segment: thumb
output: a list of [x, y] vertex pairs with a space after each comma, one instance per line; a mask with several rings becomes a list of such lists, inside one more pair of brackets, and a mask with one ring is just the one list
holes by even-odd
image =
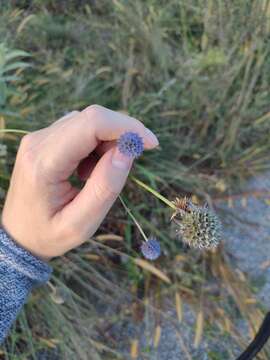
[[74, 225], [77, 230], [80, 231], [81, 237], [85, 237], [85, 241], [88, 236], [92, 236], [99, 226], [121, 191], [126, 181], [134, 159], [126, 156], [120, 153], [116, 146], [114, 146], [101, 157], [84, 186], [84, 187], [72, 202], [67, 205], [63, 210], [62, 216], [64, 221]]

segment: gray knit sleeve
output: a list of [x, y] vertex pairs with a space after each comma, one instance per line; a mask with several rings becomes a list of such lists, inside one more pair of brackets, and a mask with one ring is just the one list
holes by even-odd
[[48, 281], [52, 272], [52, 268], [47, 264], [37, 258], [14, 242], [7, 232], [0, 226], [0, 343], [4, 340], [11, 325], [16, 318], [20, 309], [26, 301], [29, 293], [32, 289], [32, 288]]

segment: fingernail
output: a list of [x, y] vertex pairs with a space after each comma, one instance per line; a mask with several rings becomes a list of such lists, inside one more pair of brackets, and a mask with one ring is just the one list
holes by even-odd
[[129, 157], [119, 152], [118, 148], [116, 148], [113, 153], [112, 158], [112, 165], [117, 168], [120, 169], [125, 170], [129, 170], [129, 169], [131, 166], [134, 159], [135, 158]]
[[153, 146], [158, 146], [159, 142], [156, 136], [150, 129], [146, 128], [145, 132], [146, 134], [146, 138], [149, 143]]

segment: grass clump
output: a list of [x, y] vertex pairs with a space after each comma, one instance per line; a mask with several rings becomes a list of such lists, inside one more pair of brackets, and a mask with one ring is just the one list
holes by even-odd
[[[143, 1], [49, 1], [33, 0], [5, 2], [0, 17], [0, 37], [4, 42], [0, 49], [15, 65], [4, 73], [1, 54], [0, 79], [0, 144], [7, 146], [8, 154], [1, 158], [0, 187], [4, 193], [8, 187], [8, 182], [18, 146], [20, 135], [4, 131], [10, 128], [25, 131], [32, 131], [48, 125], [68, 111], [80, 109], [94, 103], [125, 112], [141, 120], [158, 135], [161, 149], [147, 154], [137, 161], [133, 174], [170, 200], [180, 195], [195, 196], [199, 202], [206, 200], [214, 206], [214, 197], [229, 195], [247, 177], [269, 168], [269, 138], [270, 124], [269, 101], [270, 43], [269, 0], [227, 2], [159, 0]], [[131, 209], [145, 230], [160, 239], [165, 253], [153, 266], [139, 258], [141, 239], [140, 232], [126, 216], [118, 202], [101, 227], [98, 235], [80, 248], [53, 262], [54, 274], [51, 285], [34, 293], [5, 344], [2, 354], [6, 359], [25, 358], [37, 358], [38, 351], [55, 348], [60, 358], [74, 359], [126, 358], [116, 341], [106, 336], [106, 328], [136, 311], [126, 311], [126, 305], [135, 304], [141, 309], [151, 306], [161, 315], [159, 305], [145, 305], [145, 299], [158, 299], [163, 293], [174, 296], [176, 291], [195, 308], [202, 304], [207, 320], [217, 322], [222, 329], [235, 320], [226, 312], [227, 324], [218, 305], [218, 301], [226, 301], [221, 286], [217, 291], [217, 304], [207, 308], [209, 294], [205, 291], [203, 299], [198, 295], [215, 276], [229, 288], [239, 280], [231, 273], [222, 247], [205, 257], [195, 251], [187, 251], [168, 228], [169, 209], [163, 207], [157, 199], [142, 189], [133, 181], [128, 181], [125, 192]], [[255, 327], [262, 315], [255, 305], [241, 306], [247, 291], [244, 287], [234, 293], [234, 305]], [[231, 340], [243, 348], [245, 342], [231, 324]], [[113, 314], [103, 314], [106, 303], [118, 311]], [[53, 297], [53, 287], [58, 289], [58, 298]], [[201, 273], [206, 261], [205, 278]]]

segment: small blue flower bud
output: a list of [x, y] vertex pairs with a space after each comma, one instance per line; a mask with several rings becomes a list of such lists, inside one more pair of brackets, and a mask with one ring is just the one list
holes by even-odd
[[143, 140], [137, 133], [131, 132], [125, 132], [125, 133], [121, 135], [117, 142], [118, 148], [121, 153], [127, 156], [132, 157], [139, 157], [142, 153], [144, 149]]
[[141, 250], [145, 258], [150, 259], [148, 260], [153, 260], [157, 259], [160, 255], [161, 254], [161, 250], [159, 242], [154, 238], [149, 238], [149, 240], [144, 242], [143, 243], [141, 246]]

